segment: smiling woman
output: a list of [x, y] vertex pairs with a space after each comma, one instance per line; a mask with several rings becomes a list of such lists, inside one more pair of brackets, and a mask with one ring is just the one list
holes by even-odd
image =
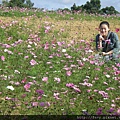
[[118, 59], [120, 53], [119, 50], [120, 52], [120, 47], [118, 35], [115, 33], [110, 31], [110, 26], [108, 22], [106, 21], [104, 21], [100, 23], [99, 28], [100, 33], [96, 36], [96, 49], [97, 51], [101, 50], [102, 53], [99, 53], [104, 56], [105, 60], [116, 59]]

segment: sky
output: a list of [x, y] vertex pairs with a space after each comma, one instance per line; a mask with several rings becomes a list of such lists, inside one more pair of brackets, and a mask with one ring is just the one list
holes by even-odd
[[[84, 5], [87, 1], [91, 1], [89, 0], [32, 0], [30, 1], [34, 3], [34, 7], [40, 8], [44, 8], [50, 10], [55, 10], [60, 8], [64, 9], [62, 8], [69, 8], [70, 9], [73, 5], [75, 2], [76, 6], [79, 6]], [[118, 11], [120, 12], [120, 0], [101, 0], [101, 8], [112, 6]], [[3, 0], [0, 0], [0, 4], [2, 1]]]
[[[79, 6], [84, 5], [87, 1], [91, 1], [89, 0], [32, 0], [30, 1], [34, 3], [34, 7], [43, 8], [50, 10], [53, 10], [51, 9], [55, 10], [59, 8], [69, 8], [70, 9], [73, 5], [75, 2], [76, 6]], [[109, 6], [113, 6], [116, 10], [120, 12], [120, 0], [101, 0], [101, 8], [103, 8]]]

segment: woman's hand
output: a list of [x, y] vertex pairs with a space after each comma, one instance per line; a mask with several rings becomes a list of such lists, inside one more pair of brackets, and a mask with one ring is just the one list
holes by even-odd
[[101, 41], [105, 39], [101, 36], [103, 35], [100, 35], [99, 38], [100, 42]]

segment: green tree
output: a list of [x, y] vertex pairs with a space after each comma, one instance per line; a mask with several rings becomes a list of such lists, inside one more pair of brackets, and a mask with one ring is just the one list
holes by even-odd
[[2, 4], [3, 6], [7, 6], [8, 4], [8, 0], [2, 0]]
[[5, 6], [12, 7], [17, 7], [15, 6], [22, 8], [20, 7], [25, 7], [32, 8], [34, 4], [34, 3], [31, 2], [31, 0], [10, 0], [8, 3], [8, 0], [3, 0], [3, 3], [7, 5]]
[[88, 13], [98, 13], [101, 7], [101, 3], [100, 0], [90, 0], [90, 3], [88, 0], [84, 6], [83, 4], [83, 10], [84, 10]]
[[28, 8], [32, 8], [34, 5], [35, 4], [30, 1], [32, 0], [26, 0], [26, 5]]
[[118, 10], [117, 12], [113, 6], [109, 6], [111, 7], [106, 7], [101, 9], [100, 13], [103, 14], [108, 14], [106, 15], [110, 14], [110, 15], [119, 13]]
[[71, 8], [71, 10], [73, 13], [77, 11], [82, 10], [82, 6], [76, 6], [75, 2]]
[[72, 11], [76, 11], [77, 9], [77, 7], [75, 3], [74, 3], [72, 7], [71, 8]]

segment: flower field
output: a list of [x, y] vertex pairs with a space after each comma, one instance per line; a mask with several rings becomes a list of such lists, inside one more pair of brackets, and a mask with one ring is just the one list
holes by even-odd
[[60, 11], [56, 12], [22, 9], [15, 9], [1, 8], [0, 11], [0, 78], [1, 82], [0, 93], [0, 115], [120, 115], [120, 62], [110, 61], [106, 63], [102, 60], [96, 60], [94, 56], [96, 52], [95, 49], [95, 44], [94, 40], [97, 33], [98, 35], [98, 28], [99, 24], [102, 20], [106, 20], [110, 22], [112, 32], [117, 32], [120, 39], [120, 16], [107, 16], [80, 14], [76, 13], [74, 14]]

